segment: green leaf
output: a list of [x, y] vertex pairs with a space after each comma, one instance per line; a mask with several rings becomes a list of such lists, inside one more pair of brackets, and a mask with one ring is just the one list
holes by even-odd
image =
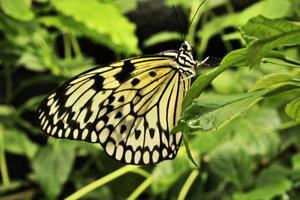
[[34, 176], [36, 180], [40, 185], [45, 193], [48, 199], [56, 199], [62, 190], [63, 189], [63, 185], [67, 180], [71, 170], [72, 169], [75, 156], [75, 146], [72, 141], [57, 141], [50, 145], [44, 147], [40, 149], [32, 163], [33, 170], [34, 172]]
[[208, 154], [206, 159], [208, 162], [210, 169], [216, 174], [224, 179], [224, 181], [234, 183], [238, 187], [239, 187], [251, 180], [251, 173], [254, 168], [254, 163], [252, 159], [242, 146], [231, 142], [226, 142], [216, 148]]
[[[114, 50], [119, 53], [130, 54], [135, 54], [139, 52], [137, 45], [137, 39], [134, 34], [135, 28], [134, 24], [130, 23], [113, 4], [105, 3], [95, 0], [89, 0], [88, 3], [84, 0], [54, 0], [50, 2], [60, 12], [67, 16], [71, 17], [76, 21], [83, 24], [87, 28], [86, 31], [87, 32], [91, 30], [100, 34], [104, 35], [108, 41], [114, 45]], [[109, 43], [105, 43], [106, 45]]]
[[31, 1], [19, 0], [2, 0], [0, 1], [3, 12], [11, 17], [12, 17], [18, 20], [25, 21], [29, 21], [33, 19], [34, 18], [34, 14], [31, 10], [30, 8], [31, 4]]
[[15, 111], [14, 107], [6, 105], [1, 105], [0, 103], [0, 116], [7, 116], [12, 115]]
[[287, 173], [286, 169], [280, 166], [275, 165], [263, 171], [258, 177], [256, 181], [256, 187], [248, 192], [242, 193], [238, 193], [234, 194], [234, 200], [270, 200], [275, 198], [276, 197], [283, 195], [289, 191], [292, 187], [292, 183], [287, 177]]
[[158, 43], [162, 43], [167, 41], [176, 40], [180, 40], [181, 36], [180, 33], [176, 32], [170, 32], [164, 31], [166, 32], [161, 32], [153, 35], [149, 38], [145, 40], [144, 45], [146, 47], [152, 46], [158, 44]]
[[262, 96], [268, 92], [266, 89], [265, 91], [261, 91], [252, 93], [241, 94], [227, 95], [221, 95], [215, 94], [203, 95], [193, 101], [192, 105], [187, 109], [183, 113], [183, 117], [190, 128], [195, 129], [200, 129], [206, 131], [210, 130], [214, 128], [218, 128], [226, 122], [228, 122], [246, 110], [251, 106], [260, 100], [261, 100]]
[[215, 69], [205, 74], [200, 75], [194, 82], [190, 89], [188, 91], [185, 98], [184, 99], [182, 107], [183, 107], [183, 110], [187, 108], [192, 102], [196, 97], [198, 97], [211, 82], [212, 80], [228, 68], [236, 66], [244, 66], [245, 64], [245, 49], [239, 49], [234, 51], [233, 51], [226, 55], [223, 59], [220, 65]]
[[[261, 61], [263, 57], [265, 57], [270, 51], [276, 47], [281, 46], [286, 46], [299, 45], [300, 43], [300, 26], [297, 28], [291, 25], [291, 22], [279, 19], [275, 19], [273, 20], [262, 17], [258, 17], [257, 19], [253, 19], [252, 24], [254, 20], [254, 22], [259, 24], [261, 23], [268, 24], [268, 26], [263, 28], [267, 30], [264, 31], [266, 32], [272, 32], [271, 36], [266, 37], [262, 39], [257, 40], [250, 44], [248, 48], [247, 49], [247, 59], [249, 66], [253, 67], [257, 67]], [[285, 30], [284, 27], [289, 27], [288, 31]], [[277, 29], [277, 33], [275, 33], [274, 29]], [[283, 30], [280, 29], [282, 28]]]
[[[236, 117], [256, 103], [262, 99], [267, 96], [275, 95], [285, 91], [291, 90], [300, 87], [300, 84], [296, 81], [290, 81], [286, 82], [283, 82], [272, 85], [272, 87], [257, 91], [253, 92], [239, 94], [229, 95], [212, 94], [208, 95], [203, 95], [193, 101], [193, 102], [188, 108], [183, 111], [181, 119], [179, 124], [173, 129], [177, 131], [185, 130], [187, 126], [194, 131], [199, 129], [205, 131], [220, 127], [227, 123]], [[173, 133], [176, 131], [172, 131]]]
[[5, 146], [4, 144], [5, 151], [16, 154], [21, 155], [26, 155], [28, 158], [32, 159], [35, 155], [38, 149], [38, 145], [32, 142], [23, 131], [20, 130], [15, 128], [7, 128], [3, 130], [4, 132], [4, 136]]
[[251, 92], [263, 89], [268, 88], [273, 85], [279, 83], [288, 82], [286, 81], [290, 81], [294, 78], [293, 77], [291, 74], [277, 73], [273, 73], [266, 76], [265, 76], [254, 84], [249, 91], [250, 92]]
[[189, 143], [188, 138], [187, 140], [188, 134], [185, 132], [183, 132], [183, 140], [187, 156], [188, 156], [188, 158], [195, 166], [196, 167], [198, 168], [199, 166], [197, 162], [195, 160], [192, 154]]
[[109, 35], [100, 33], [97, 31], [88, 27], [83, 23], [77, 21], [70, 17], [62, 16], [44, 16], [46, 17], [41, 17], [39, 18], [39, 22], [48, 27], [54, 27], [60, 30], [64, 33], [68, 33], [79, 37], [88, 37], [97, 43], [106, 45], [108, 47], [114, 50], [119, 51], [118, 46], [111, 42]]
[[286, 108], [285, 106], [285, 111], [289, 117], [290, 116], [293, 119], [297, 121], [300, 121], [300, 97], [287, 104]]
[[283, 19], [278, 19], [274, 20], [268, 19], [262, 16], [258, 16], [249, 20], [245, 25], [240, 28], [241, 29], [241, 33], [245, 40], [249, 42], [255, 40], [260, 39], [264, 39], [281, 34], [285, 32], [296, 31], [294, 30], [299, 30], [299, 26], [296, 25]]
[[16, 112], [15, 108], [11, 106], [5, 105], [1, 105], [0, 103], [0, 122], [10, 122], [11, 120], [11, 118]]
[[266, 107], [259, 106], [249, 110], [245, 115], [241, 116], [231, 124], [234, 128], [235, 135], [233, 140], [237, 143], [247, 147], [245, 150], [251, 155], [259, 159], [260, 162], [265, 163], [269, 162], [272, 159], [279, 153], [280, 147], [280, 139], [279, 135], [276, 131], [280, 128], [281, 122], [280, 117], [276, 110]]
[[[276, 18], [285, 16], [290, 13], [291, 8], [291, 4], [289, 1], [267, 0], [265, 1], [260, 1], [251, 5], [242, 11], [238, 13], [229, 14], [222, 16], [213, 18], [210, 22], [206, 23], [204, 27], [200, 30], [198, 34], [201, 39], [200, 45], [198, 48], [200, 53], [204, 52], [208, 44], [210, 38], [211, 38], [215, 35], [222, 33], [223, 30], [228, 27], [235, 27], [237, 28], [246, 23], [249, 19], [258, 15], [262, 15], [266, 17], [272, 18]], [[269, 9], [276, 7], [277, 11], [271, 10]]]
[[199, 131], [193, 133], [193, 135], [195, 135], [190, 142], [190, 146], [192, 151], [197, 152], [201, 154], [207, 153], [226, 141], [231, 138], [231, 134], [233, 131], [234, 126], [225, 125], [225, 126], [219, 129], [205, 132]]

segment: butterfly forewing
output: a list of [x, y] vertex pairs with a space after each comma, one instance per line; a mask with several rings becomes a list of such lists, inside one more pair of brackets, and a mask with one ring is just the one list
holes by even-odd
[[154, 55], [156, 56], [140, 57], [129, 59], [114, 63], [108, 66], [94, 68], [75, 77], [58, 88], [43, 101], [38, 111], [38, 116], [42, 130], [51, 136], [58, 138], [65, 138], [77, 140], [82, 140], [95, 143], [99, 142], [107, 154], [117, 160], [125, 163], [134, 164], [150, 164], [175, 157], [179, 147], [181, 138], [181, 133], [170, 134], [172, 127], [174, 127], [180, 115], [182, 100], [190, 84], [190, 79], [188, 79], [173, 66], [177, 65], [172, 56]]

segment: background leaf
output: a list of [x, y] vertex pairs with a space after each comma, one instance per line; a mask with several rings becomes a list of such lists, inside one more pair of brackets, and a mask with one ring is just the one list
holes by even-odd
[[31, 1], [29, 0], [1, 0], [0, 2], [2, 9], [4, 12], [6, 14], [18, 20], [27, 21], [29, 21], [33, 19], [34, 18], [34, 14], [31, 10], [30, 5], [31, 7]]
[[57, 142], [42, 148], [41, 148], [32, 163], [32, 166], [36, 177], [34, 177], [44, 190], [48, 199], [56, 199], [59, 194], [63, 188], [63, 185], [66, 181], [72, 168], [75, 156], [75, 145], [71, 142]]
[[299, 121], [300, 119], [300, 98], [298, 98], [294, 100], [288, 104], [287, 105], [285, 109], [286, 113], [293, 119]]
[[72, 17], [76, 21], [82, 24], [93, 31], [103, 35], [107, 37], [110, 42], [105, 42], [106, 45], [112, 44], [115, 46], [108, 46], [117, 52], [122, 53], [133, 54], [139, 52], [137, 46], [137, 40], [134, 34], [135, 26], [122, 16], [120, 12], [116, 7], [108, 3], [103, 3], [96, 0], [89, 0], [87, 5], [85, 0], [71, 1], [73, 0], [53, 0], [52, 3], [55, 8], [62, 13], [67, 16]]

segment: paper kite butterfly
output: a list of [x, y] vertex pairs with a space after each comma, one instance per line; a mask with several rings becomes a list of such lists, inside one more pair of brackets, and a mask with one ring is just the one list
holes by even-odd
[[157, 163], [164, 160], [175, 158], [180, 145], [182, 133], [170, 134], [171, 129], [175, 126], [180, 116], [182, 101], [191, 83], [191, 78], [196, 75], [195, 68], [200, 64], [193, 59], [191, 45], [185, 41], [178, 50], [166, 51], [153, 55], [130, 58], [104, 66], [100, 66], [89, 70], [78, 75], [57, 88], [42, 102], [38, 110], [38, 117], [41, 128], [44, 132], [53, 137], [87, 141], [93, 143], [100, 143], [106, 153], [116, 160], [128, 164], [143, 165]]

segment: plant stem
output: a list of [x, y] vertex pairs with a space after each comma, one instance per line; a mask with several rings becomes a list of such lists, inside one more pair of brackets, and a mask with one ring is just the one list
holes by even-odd
[[151, 176], [149, 176], [134, 192], [126, 199], [128, 200], [132, 200], [137, 199], [138, 196], [153, 182], [154, 178]]
[[291, 120], [293, 121], [287, 121], [289, 122], [282, 123], [279, 129], [282, 130], [292, 128], [292, 127], [300, 125], [300, 122], [299, 121], [295, 121]]
[[195, 169], [195, 170], [192, 171], [184, 184], [179, 194], [178, 199], [179, 200], [184, 200], [193, 183], [197, 177], [199, 173], [199, 171]]
[[78, 199], [82, 197], [88, 193], [94, 190], [119, 177], [120, 176], [125, 174], [138, 168], [138, 166], [128, 165], [126, 166], [121, 168], [99, 179], [82, 188], [66, 198], [64, 199], [67, 200], [74, 200]]
[[6, 88], [5, 103], [8, 104], [9, 104], [12, 98], [12, 80], [10, 74], [11, 76], [11, 72], [9, 70], [9, 66], [5, 65], [4, 68], [5, 77], [6, 81]]
[[78, 42], [76, 37], [72, 34], [73, 35], [70, 35], [71, 42], [74, 52], [76, 58], [81, 58], [83, 57], [82, 54], [79, 43]]
[[7, 187], [10, 183], [9, 175], [8, 174], [6, 161], [4, 147], [4, 137], [3, 128], [0, 124], [0, 167], [1, 175], [4, 188], [5, 187]]
[[64, 48], [65, 59], [70, 60], [72, 55], [71, 50], [71, 48], [70, 35], [66, 33], [64, 35], [63, 33]]

